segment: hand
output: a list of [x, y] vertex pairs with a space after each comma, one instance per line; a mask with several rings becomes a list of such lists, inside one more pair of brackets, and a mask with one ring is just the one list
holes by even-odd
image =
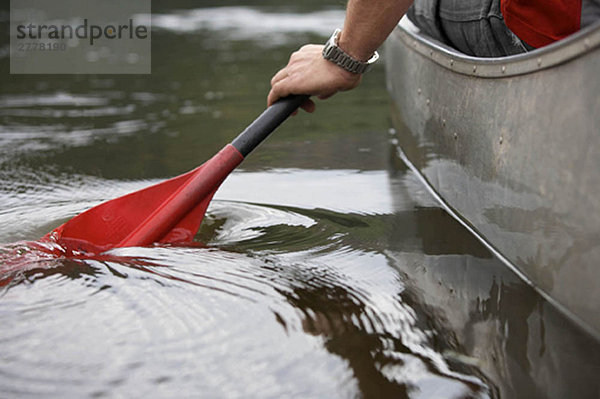
[[[286, 67], [275, 74], [271, 81], [271, 88], [267, 101], [269, 106], [278, 99], [293, 94], [306, 94], [323, 99], [328, 98], [339, 91], [346, 91], [354, 88], [361, 82], [361, 75], [349, 72], [322, 57], [323, 45], [306, 45], [292, 54]], [[308, 112], [315, 111], [315, 105], [312, 100], [308, 100], [300, 107]]]

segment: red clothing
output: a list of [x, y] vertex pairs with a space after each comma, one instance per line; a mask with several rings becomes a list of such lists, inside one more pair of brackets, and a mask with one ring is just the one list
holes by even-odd
[[510, 30], [526, 43], [534, 47], [541, 47], [563, 38], [579, 30], [581, 16], [582, 0], [501, 0], [501, 10], [506, 24]]

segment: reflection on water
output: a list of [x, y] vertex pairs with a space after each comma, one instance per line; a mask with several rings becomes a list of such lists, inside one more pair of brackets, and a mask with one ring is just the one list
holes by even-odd
[[[402, 300], [404, 284], [374, 240], [356, 240], [362, 235], [369, 238], [389, 216], [346, 214], [325, 210], [307, 210], [215, 201], [200, 235], [207, 243], [206, 248], [123, 248], [102, 259], [78, 260], [55, 259], [52, 265], [38, 266], [18, 275], [2, 292], [2, 319], [11, 321], [11, 328], [2, 331], [0, 341], [6, 342], [0, 374], [1, 383], [15, 393], [99, 394], [107, 391], [138, 392], [142, 385], [148, 394], [176, 389], [186, 392], [203, 391], [208, 397], [243, 390], [244, 395], [278, 397], [289, 395], [339, 397], [353, 396], [359, 391], [372, 396], [429, 392], [433, 389], [456, 393], [458, 398], [488, 391], [480, 378], [452, 370], [441, 354], [432, 348], [432, 331], [420, 327], [413, 308]], [[41, 332], [46, 332], [46, 340], [31, 340]]]
[[[317, 7], [289, 20], [294, 11], [277, 7], [173, 10], [156, 1], [158, 27], [153, 34], [153, 75], [147, 76], [3, 76], [0, 100], [0, 241], [5, 243], [0, 250], [0, 388], [6, 396], [79, 397], [85, 396], [218, 397], [392, 397], [397, 398], [598, 397], [599, 347], [511, 273], [436, 204], [415, 176], [400, 164], [388, 142], [387, 96], [377, 67], [359, 90], [321, 104], [316, 115], [294, 117], [249, 157], [218, 191], [193, 247], [122, 248], [92, 259], [53, 258], [19, 241], [36, 239], [84, 209], [192, 168], [218, 151], [263, 109], [269, 76], [280, 67], [288, 53], [308, 38], [323, 41], [329, 33], [315, 26], [326, 26], [343, 13]], [[250, 34], [259, 26], [249, 16], [257, 16], [277, 38], [266, 46]]]

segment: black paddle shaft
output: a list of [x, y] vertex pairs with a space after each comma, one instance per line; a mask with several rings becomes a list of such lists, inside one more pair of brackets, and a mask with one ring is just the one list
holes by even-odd
[[255, 148], [271, 133], [296, 110], [310, 97], [307, 95], [292, 95], [281, 99], [276, 102], [269, 107], [246, 128], [237, 138], [233, 140], [231, 144], [245, 157]]

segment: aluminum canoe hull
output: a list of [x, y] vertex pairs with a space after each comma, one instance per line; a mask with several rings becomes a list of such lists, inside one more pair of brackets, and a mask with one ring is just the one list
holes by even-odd
[[393, 101], [392, 117], [397, 134], [399, 152], [457, 217], [468, 226], [508, 265], [553, 303], [596, 337], [600, 337], [600, 161], [600, 25], [596, 25], [553, 45], [522, 55], [491, 59], [485, 59], [466, 56], [420, 34], [404, 19], [388, 39], [385, 48], [388, 89]]

